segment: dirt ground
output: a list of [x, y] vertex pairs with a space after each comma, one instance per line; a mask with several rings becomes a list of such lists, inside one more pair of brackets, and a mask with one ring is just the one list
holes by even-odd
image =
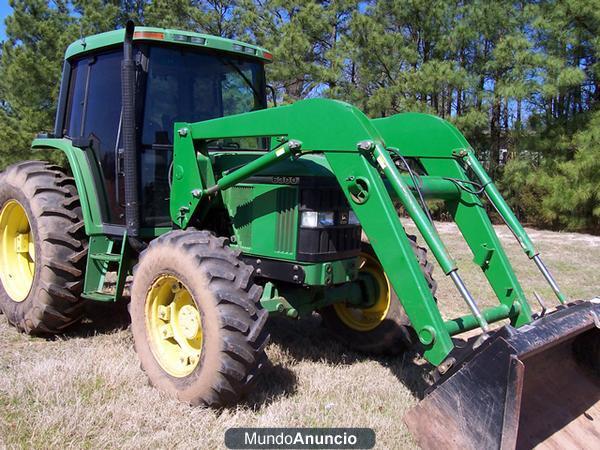
[[[50, 340], [18, 334], [0, 315], [0, 447], [17, 448], [223, 448], [224, 430], [235, 426], [370, 427], [376, 431], [378, 449], [414, 448], [415, 444], [401, 421], [403, 413], [416, 402], [426, 386], [426, 375], [430, 367], [413, 352], [398, 358], [370, 358], [353, 352], [335, 342], [321, 326], [318, 316], [294, 322], [281, 318], [271, 319], [272, 342], [267, 349], [272, 364], [252, 395], [238, 407], [219, 412], [186, 406], [164, 396], [149, 386], [134, 353], [126, 310], [118, 305], [89, 305], [87, 319], [64, 336]], [[581, 234], [528, 230], [560, 284], [572, 300], [600, 296], [600, 237]], [[459, 266], [467, 284], [483, 305], [493, 305], [493, 296], [482, 275], [471, 262], [472, 257], [453, 224], [439, 223], [438, 228]], [[506, 228], [496, 228], [513, 262], [528, 298], [533, 299], [534, 289], [550, 304], [556, 303], [534, 265], [528, 261]], [[442, 311], [447, 318], [468, 312], [451, 284], [437, 268], [434, 274], [439, 282], [438, 298]]]

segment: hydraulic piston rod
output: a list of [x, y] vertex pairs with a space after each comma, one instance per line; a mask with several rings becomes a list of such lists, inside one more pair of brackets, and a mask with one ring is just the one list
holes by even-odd
[[469, 307], [472, 313], [480, 327], [485, 333], [489, 333], [489, 325], [478, 306], [475, 300], [470, 293], [464, 284], [464, 283], [456, 271], [452, 271], [449, 275], [455, 284], [459, 292]]
[[538, 254], [532, 258], [536, 265], [539, 269], [542, 274], [549, 284], [561, 303], [566, 303], [566, 298], [564, 294], [560, 290], [554, 278], [547, 268]]
[[265, 169], [274, 164], [299, 152], [302, 145], [301, 141], [289, 140], [277, 148], [270, 151], [253, 161], [230, 173], [220, 178], [215, 185], [204, 190], [203, 194], [213, 194], [218, 191], [227, 189], [241, 182], [252, 175]]
[[540, 271], [551, 287], [558, 299], [562, 304], [566, 303], [566, 297], [561, 291], [553, 277], [542, 261], [532, 242], [524, 229], [502, 196], [481, 164], [471, 150], [462, 150], [456, 155], [463, 159], [472, 170], [482, 184], [485, 193], [489, 200], [518, 241], [529, 258], [533, 260]]

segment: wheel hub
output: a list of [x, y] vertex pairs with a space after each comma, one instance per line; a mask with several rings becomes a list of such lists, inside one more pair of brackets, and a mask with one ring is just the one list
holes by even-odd
[[182, 333], [188, 340], [196, 338], [200, 330], [200, 317], [197, 309], [189, 305], [184, 305], [179, 312], [178, 320]]
[[333, 305], [335, 311], [340, 320], [346, 325], [352, 329], [365, 332], [374, 329], [384, 321], [388, 313], [391, 301], [391, 287], [381, 265], [375, 258], [368, 254], [364, 253], [360, 255], [361, 261], [359, 268], [360, 276], [369, 278], [369, 284], [372, 284], [374, 288], [374, 300], [370, 306], [365, 308], [361, 308], [344, 303], [337, 303]]
[[148, 294], [146, 301], [146, 323], [151, 349], [157, 361], [166, 372], [175, 377], [185, 377], [192, 373], [199, 364], [203, 338], [201, 317], [195, 302], [187, 288], [174, 275], [163, 275], [154, 282]]
[[27, 297], [32, 287], [35, 273], [35, 251], [34, 238], [26, 211], [22, 205], [16, 200], [9, 200], [2, 208], [0, 212], [0, 280], [5, 290], [11, 299], [16, 302], [23, 302]]

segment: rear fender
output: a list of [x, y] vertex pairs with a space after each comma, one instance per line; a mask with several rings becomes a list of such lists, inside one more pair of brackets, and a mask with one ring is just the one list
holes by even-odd
[[82, 149], [73, 146], [70, 140], [64, 139], [48, 138], [50, 139], [35, 139], [32, 144], [32, 149], [36, 151], [51, 150], [58, 150], [64, 153], [68, 161], [70, 169], [74, 179], [80, 199], [86, 234], [90, 235], [102, 233], [102, 218], [107, 209], [107, 205], [103, 190], [99, 192], [94, 181], [98, 176], [89, 163], [85, 153]]

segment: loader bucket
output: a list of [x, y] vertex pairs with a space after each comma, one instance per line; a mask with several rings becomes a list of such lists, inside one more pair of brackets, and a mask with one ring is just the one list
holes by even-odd
[[446, 373], [425, 398], [405, 415], [404, 421], [423, 449], [455, 448], [468, 449], [556, 448], [591, 448], [600, 441], [600, 303], [580, 302], [560, 309], [518, 329], [507, 326], [500, 329], [466, 358]]

